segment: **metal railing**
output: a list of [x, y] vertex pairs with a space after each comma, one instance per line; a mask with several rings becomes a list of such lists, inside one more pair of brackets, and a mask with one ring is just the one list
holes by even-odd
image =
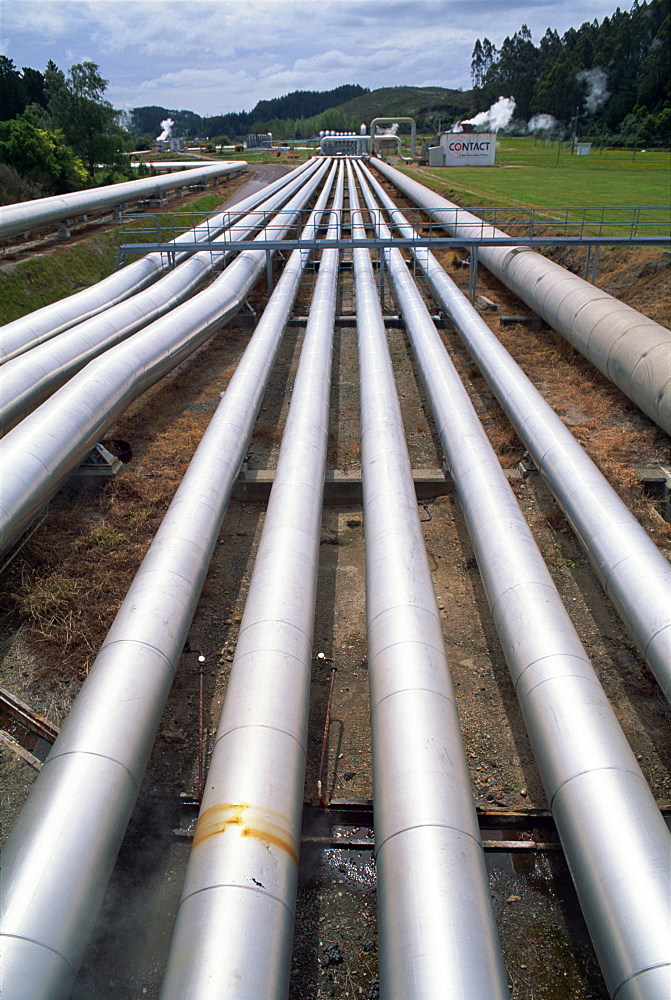
[[[539, 250], [548, 247], [584, 247], [586, 251], [583, 278], [594, 283], [596, 279], [600, 246], [671, 246], [671, 209], [662, 206], [608, 207], [509, 208], [500, 206], [469, 209], [455, 209], [450, 220], [456, 226], [461, 213], [469, 235], [448, 236], [440, 223], [427, 217], [422, 209], [403, 210], [416, 229], [415, 236], [382, 238], [374, 233], [377, 222], [390, 220], [387, 210], [358, 212], [368, 235], [364, 238], [351, 236], [349, 212], [329, 210], [319, 232], [311, 239], [272, 237], [273, 228], [282, 229], [283, 211], [278, 212], [271, 226], [265, 226], [269, 237], [263, 241], [251, 239], [231, 241], [224, 233], [210, 249], [212, 255], [249, 249], [267, 252], [268, 285], [272, 288], [271, 254], [279, 250], [289, 255], [294, 249], [317, 250], [337, 249], [351, 251], [361, 248], [377, 250], [382, 261], [384, 249], [390, 246], [413, 249], [426, 247], [432, 250], [468, 248], [470, 253], [469, 296], [472, 303], [476, 296], [478, 248], [488, 246], [513, 246]], [[165, 256], [168, 267], [173, 266], [175, 258], [174, 236], [193, 227], [193, 215], [175, 213], [140, 217], [145, 226], [139, 229], [136, 217], [126, 216], [117, 230], [117, 260], [120, 268], [130, 255], [158, 253]], [[208, 224], [206, 220], [197, 226], [197, 234], [204, 242], [180, 242], [180, 251], [207, 251]], [[325, 238], [330, 218], [341, 213], [339, 239]], [[499, 223], [504, 224], [508, 235], [502, 236], [491, 232]], [[482, 216], [474, 222], [474, 212]]]

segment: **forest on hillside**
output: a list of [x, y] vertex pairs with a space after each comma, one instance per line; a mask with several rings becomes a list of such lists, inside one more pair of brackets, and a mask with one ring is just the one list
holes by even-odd
[[487, 38], [477, 40], [472, 54], [471, 75], [478, 111], [486, 110], [500, 96], [513, 97], [516, 103], [515, 115], [509, 130], [523, 132], [529, 125], [550, 128], [560, 132], [569, 128], [586, 137], [602, 137], [614, 144], [628, 144], [634, 133], [648, 145], [669, 145], [670, 16], [668, 0], [652, 0], [646, 3], [635, 0], [630, 11], [617, 10], [600, 24], [595, 20], [570, 29], [560, 37], [556, 30], [548, 29], [536, 45], [526, 24], [505, 40], [499, 49]]

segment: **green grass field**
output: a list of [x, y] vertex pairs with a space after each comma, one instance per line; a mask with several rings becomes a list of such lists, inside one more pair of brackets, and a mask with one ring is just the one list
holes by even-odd
[[490, 168], [422, 168], [425, 183], [436, 190], [448, 188], [456, 194], [463, 193], [470, 204], [554, 206], [669, 206], [671, 189], [671, 154], [670, 150], [638, 151], [634, 157], [631, 150], [600, 150], [594, 145], [589, 156], [573, 156], [567, 143], [558, 151], [557, 145], [531, 139], [504, 137], [497, 143], [497, 166]]
[[[422, 182], [445, 197], [463, 206], [476, 209], [494, 205], [508, 210], [511, 217], [500, 223], [489, 213], [485, 213], [488, 220], [512, 233], [524, 229], [529, 212], [513, 213], [516, 207], [596, 209], [589, 211], [536, 213], [534, 226], [563, 226], [571, 222], [573, 230], [577, 227], [595, 235], [625, 236], [632, 234], [668, 237], [671, 218], [671, 152], [667, 150], [638, 151], [634, 157], [632, 150], [600, 150], [595, 145], [588, 156], [572, 156], [568, 143], [561, 146], [527, 138], [504, 137], [498, 141], [496, 165], [490, 168], [400, 168], [415, 178], [420, 172]], [[512, 215], [519, 214], [519, 226], [513, 222]]]

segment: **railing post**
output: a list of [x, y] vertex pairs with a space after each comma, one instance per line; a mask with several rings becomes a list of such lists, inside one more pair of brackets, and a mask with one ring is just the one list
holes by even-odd
[[478, 247], [475, 243], [470, 246], [469, 284], [469, 299], [472, 305], [475, 305], [477, 277], [478, 257]]
[[271, 293], [273, 289], [272, 255], [272, 252], [268, 249], [266, 251], [266, 268], [268, 289]]

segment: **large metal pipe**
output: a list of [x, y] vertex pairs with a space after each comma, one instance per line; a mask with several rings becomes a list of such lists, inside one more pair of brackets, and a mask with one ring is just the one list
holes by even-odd
[[227, 246], [241, 239], [247, 239], [266, 222], [318, 167], [316, 158], [308, 171], [302, 171], [261, 203], [251, 214], [239, 216], [220, 238], [215, 236], [208, 244], [208, 248], [194, 254], [147, 289], [33, 348], [0, 367], [0, 436], [5, 434], [93, 358], [98, 356], [177, 306], [195, 292], [215, 270], [220, 270], [235, 251], [213, 254], [209, 248], [223, 241]]
[[[671, 566], [577, 441], [508, 353], [428, 249], [415, 249], [412, 254], [427, 277], [433, 293], [452, 321], [572, 525], [605, 589], [631, 633], [667, 698], [671, 701]], [[366, 174], [380, 203], [387, 209], [394, 224], [405, 238], [414, 237], [415, 231], [367, 169]]]
[[[361, 439], [366, 562], [366, 585], [379, 940], [380, 991], [385, 1000], [442, 1000], [446, 995], [461, 1000], [494, 1000], [509, 996], [490, 896], [489, 884], [437, 604], [423, 538], [403, 424], [369, 250], [354, 249], [361, 408]], [[365, 233], [350, 166], [350, 204], [353, 238], [365, 238]]]
[[[0, 365], [39, 344], [84, 321], [134, 294], [153, 282], [172, 265], [190, 256], [188, 252], [174, 253], [174, 261], [168, 261], [167, 255], [152, 253], [127, 265], [96, 284], [34, 311], [0, 327]], [[177, 248], [180, 243], [192, 241], [207, 241], [232, 225], [246, 212], [253, 210], [263, 201], [287, 184], [293, 178], [308, 169], [309, 162], [239, 202], [231, 209], [220, 210], [205, 222], [171, 241]]]
[[[671, 993], [671, 836], [570, 620], [487, 437], [398, 249], [385, 252], [398, 305], [403, 315], [464, 514], [494, 620], [525, 719], [537, 763], [583, 911], [610, 995], [618, 1000], [666, 1000]], [[361, 174], [360, 179], [369, 209], [379, 208]], [[376, 220], [379, 235], [389, 238], [388, 227]]]
[[[322, 256], [274, 481], [248, 594], [188, 866], [161, 996], [162, 1000], [286, 1000], [289, 984], [306, 754], [312, 641], [330, 402], [330, 385], [339, 252], [327, 249]], [[328, 237], [339, 236], [343, 183], [340, 171]]]
[[[69, 994], [127, 826], [241, 462], [244, 455], [309, 253], [297, 249], [291, 256], [107, 636], [9, 838], [2, 854], [2, 992], [10, 1000], [64, 1000]], [[313, 240], [331, 188], [332, 173], [302, 234]]]
[[0, 208], [0, 240], [106, 208], [119, 206], [127, 202], [162, 194], [168, 190], [212, 179], [248, 167], [245, 161], [222, 161], [192, 168], [178, 173], [146, 178], [29, 201], [22, 202]]
[[[209, 287], [89, 364], [3, 438], [0, 442], [0, 465], [11, 472], [3, 477], [0, 499], [0, 548], [4, 550], [13, 544], [25, 528], [65, 481], [87, 452], [135, 399], [191, 354], [239, 309], [266, 265], [266, 251], [247, 250], [241, 253]], [[284, 208], [280, 222], [272, 223], [255, 238], [261, 244], [268, 238], [283, 238], [322, 178], [329, 162], [323, 161], [309, 180]]]
[[375, 150], [376, 146], [376, 139], [383, 138], [382, 136], [377, 136], [377, 125], [383, 123], [394, 124], [400, 122], [409, 122], [411, 125], [411, 156], [407, 157], [402, 154], [402, 147], [400, 137], [394, 137], [398, 139], [398, 156], [405, 162], [412, 163], [417, 160], [416, 149], [416, 123], [414, 118], [405, 116], [395, 117], [377, 117], [372, 120], [370, 128], [372, 149]]
[[[478, 260], [559, 333], [667, 433], [671, 435], [671, 332], [662, 326], [541, 255], [521, 246], [483, 247], [478, 248]], [[455, 236], [506, 236], [503, 233], [379, 160], [374, 160], [375, 168]]]

